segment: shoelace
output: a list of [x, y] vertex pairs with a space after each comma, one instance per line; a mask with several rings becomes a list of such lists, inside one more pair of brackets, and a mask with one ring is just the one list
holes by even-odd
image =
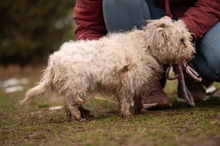
[[[188, 103], [193, 107], [195, 106], [195, 103], [192, 95], [188, 88], [186, 87], [185, 80], [183, 73], [183, 69], [185, 69], [186, 73], [190, 75], [192, 78], [198, 82], [201, 82], [202, 80], [202, 78], [200, 76], [195, 70], [185, 63], [184, 62], [181, 66], [180, 64], [171, 65], [167, 68], [166, 73], [166, 78], [170, 80], [173, 80], [178, 79], [179, 83], [180, 82], [184, 96]], [[176, 76], [172, 77], [169, 76], [169, 73], [172, 67], [177, 69], [177, 73]]]

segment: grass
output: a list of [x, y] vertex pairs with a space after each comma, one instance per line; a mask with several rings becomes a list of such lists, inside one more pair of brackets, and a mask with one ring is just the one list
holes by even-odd
[[[5, 93], [2, 87], [0, 90], [0, 146], [17, 145], [32, 146], [39, 145], [46, 146], [50, 145], [65, 146], [73, 145], [80, 146], [101, 146], [105, 145], [118, 146], [143, 146], [147, 145], [152, 146], [170, 146], [181, 145], [179, 146], [194, 145], [206, 146], [211, 145], [220, 145], [220, 98], [211, 99], [205, 102], [196, 103], [196, 107], [192, 108], [186, 104], [176, 102], [175, 98], [176, 88], [176, 82], [174, 81], [167, 83], [165, 90], [172, 99], [173, 104], [173, 108], [168, 110], [161, 110], [147, 111], [143, 114], [137, 115], [129, 119], [123, 119], [118, 116], [117, 107], [115, 103], [104, 100], [90, 99], [90, 102], [86, 104], [86, 107], [91, 109], [94, 117], [85, 122], [67, 122], [65, 115], [63, 110], [49, 110], [49, 107], [63, 105], [62, 98], [55, 98], [56, 94], [47, 95], [40, 100], [36, 100], [25, 106], [18, 106], [18, 102], [23, 98], [26, 90], [31, 87], [39, 80], [41, 67], [32, 68], [32, 67], [21, 68], [14, 66], [15, 67], [3, 68], [0, 69], [0, 82], [12, 77], [27, 77], [30, 79], [30, 83], [25, 86], [25, 90], [13, 93]], [[215, 87], [220, 85], [215, 83]]]

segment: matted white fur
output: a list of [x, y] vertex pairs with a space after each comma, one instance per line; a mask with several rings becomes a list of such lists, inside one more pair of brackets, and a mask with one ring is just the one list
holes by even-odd
[[181, 20], [174, 22], [169, 17], [164, 17], [157, 20], [151, 20], [150, 23], [141, 30], [134, 29], [129, 32], [111, 34], [98, 40], [86, 41], [70, 41], [65, 43], [61, 46], [60, 50], [50, 55], [47, 68], [45, 70], [42, 78], [38, 85], [27, 92], [26, 97], [21, 103], [24, 103], [36, 97], [40, 97], [48, 90], [57, 91], [60, 95], [65, 97], [66, 103], [66, 108], [69, 114], [70, 120], [81, 120], [85, 111], [82, 106], [88, 94], [92, 91], [103, 91], [106, 93], [111, 93], [119, 100], [119, 110], [122, 116], [127, 117], [132, 115], [131, 108], [140, 109], [142, 108], [142, 99], [147, 97], [150, 90], [157, 82], [161, 76], [163, 69], [162, 65], [167, 64], [176, 64], [190, 61], [195, 53], [195, 49], [191, 41], [191, 35], [186, 28], [185, 24]]

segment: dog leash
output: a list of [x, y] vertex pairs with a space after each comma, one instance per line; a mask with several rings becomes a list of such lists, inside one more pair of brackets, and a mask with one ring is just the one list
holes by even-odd
[[[198, 82], [201, 82], [202, 80], [202, 79], [199, 75], [195, 70], [185, 63], [183, 63], [183, 65], [178, 64], [172, 65], [169, 66], [166, 71], [166, 78], [170, 80], [173, 80], [178, 79], [179, 83], [180, 82], [183, 92], [184, 96], [189, 104], [190, 105], [193, 107], [195, 106], [195, 103], [192, 95], [187, 87], [185, 83], [185, 79], [183, 73], [183, 69], [185, 69], [186, 73], [190, 75], [192, 78]], [[177, 69], [177, 73], [176, 76], [172, 77], [169, 76], [169, 73], [172, 67], [175, 67]]]

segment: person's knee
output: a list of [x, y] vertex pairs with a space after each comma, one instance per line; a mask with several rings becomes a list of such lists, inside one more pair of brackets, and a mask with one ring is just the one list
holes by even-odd
[[220, 22], [214, 26], [201, 38], [196, 42], [197, 53], [196, 53], [194, 61], [193, 61], [196, 66], [201, 73], [204, 73], [204, 75], [211, 79], [215, 81], [220, 82], [220, 40], [219, 42], [220, 37], [220, 33], [217, 32], [220, 32]]
[[125, 1], [111, 0], [103, 0], [103, 14], [106, 27], [109, 32], [122, 31], [127, 31], [132, 29], [135, 27], [141, 30], [142, 26], [146, 25], [146, 21], [143, 20], [149, 20], [150, 18], [150, 14], [148, 4], [147, 5], [146, 1], [140, 0], [129, 0]]

